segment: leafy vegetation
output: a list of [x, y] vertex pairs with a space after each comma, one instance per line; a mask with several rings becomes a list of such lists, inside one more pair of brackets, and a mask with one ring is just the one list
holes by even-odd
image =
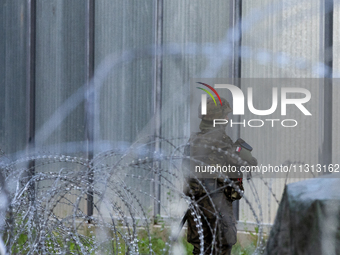
[[[87, 254], [94, 254], [99, 251], [102, 254], [126, 254], [130, 252], [129, 247], [125, 242], [127, 240], [126, 230], [121, 226], [117, 226], [117, 230], [114, 235], [113, 231], [107, 229], [105, 232], [109, 234], [104, 241], [99, 242], [96, 240], [97, 230], [95, 225], [85, 227], [79, 230], [76, 238], [72, 233], [67, 234], [59, 232], [58, 228], [44, 236], [36, 229], [27, 230], [27, 220], [23, 220], [19, 216], [14, 223], [15, 228], [12, 228], [12, 234], [10, 239], [8, 234], [3, 235], [3, 240], [8, 240], [12, 239], [11, 254], [27, 254], [32, 247], [28, 247], [33, 243], [38, 243], [37, 252], [42, 248], [50, 254], [55, 254], [59, 252], [70, 254], [84, 254], [83, 250]], [[151, 226], [148, 232], [146, 228], [141, 227], [137, 229], [137, 233], [133, 245], [135, 251], [138, 251], [138, 254], [150, 254], [150, 249], [155, 254], [170, 254], [170, 243], [171, 229], [165, 223], [164, 219], [158, 215], [154, 220], [157, 224]], [[244, 255], [253, 254], [256, 248], [259, 229], [255, 227], [255, 233], [251, 232], [246, 229], [247, 241], [238, 242], [233, 246], [232, 255]], [[183, 247], [186, 254], [192, 254], [193, 246], [187, 242], [184, 234], [178, 241]], [[44, 242], [35, 241], [39, 239]]]

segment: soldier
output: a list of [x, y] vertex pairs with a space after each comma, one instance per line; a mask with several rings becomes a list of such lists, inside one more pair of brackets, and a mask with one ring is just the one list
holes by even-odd
[[[202, 120], [200, 124], [200, 132], [192, 134], [188, 144], [185, 148], [185, 154], [190, 155], [190, 159], [183, 159], [183, 165], [187, 170], [187, 178], [189, 187], [186, 191], [186, 194], [193, 199], [196, 206], [190, 206], [186, 216], [188, 225], [187, 237], [187, 241], [194, 246], [193, 254], [231, 254], [232, 246], [236, 243], [237, 237], [236, 221], [233, 213], [232, 202], [241, 199], [243, 193], [242, 176], [241, 172], [233, 173], [220, 170], [223, 169], [236, 169], [240, 162], [239, 159], [245, 160], [249, 165], [257, 165], [257, 160], [251, 154], [252, 148], [240, 138], [234, 143], [225, 131], [226, 125], [217, 125], [213, 128], [213, 119], [228, 119], [228, 115], [232, 110], [227, 100], [221, 97], [222, 105], [216, 105], [210, 97], [207, 101], [207, 115], [201, 115], [201, 107], [199, 107], [199, 116]], [[204, 239], [200, 243], [200, 232]], [[204, 243], [204, 248], [199, 244]], [[232, 155], [238, 155], [238, 158]]]

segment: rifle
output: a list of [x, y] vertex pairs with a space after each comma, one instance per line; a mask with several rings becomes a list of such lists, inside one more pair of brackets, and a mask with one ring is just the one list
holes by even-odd
[[189, 213], [190, 210], [188, 209], [183, 217], [179, 226], [179, 230], [177, 235], [173, 238], [173, 242], [176, 242], [177, 241], [179, 236], [180, 236], [180, 233], [184, 225], [187, 220]]

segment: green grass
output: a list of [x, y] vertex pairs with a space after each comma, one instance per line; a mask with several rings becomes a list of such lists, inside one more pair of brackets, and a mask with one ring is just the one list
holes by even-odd
[[[86, 225], [83, 229], [79, 231], [80, 242], [76, 242], [72, 237], [66, 237], [58, 232], [58, 229], [56, 229], [45, 236], [45, 246], [47, 251], [53, 254], [58, 250], [67, 251], [68, 254], [82, 254], [80, 245], [91, 254], [98, 252], [101, 254], [111, 254], [119, 251], [122, 254], [129, 253], [128, 246], [124, 241], [123, 237], [120, 233], [125, 234], [126, 230], [119, 226], [116, 236], [113, 231], [107, 230], [108, 235], [106, 241], [95, 247], [93, 236], [96, 236], [96, 227], [92, 226], [90, 230]], [[170, 228], [165, 226], [164, 220], [160, 217], [155, 221], [159, 224], [151, 226], [149, 232], [144, 228], [139, 228], [137, 231], [136, 244], [139, 254], [150, 254], [150, 245], [154, 253], [152, 254], [170, 254], [169, 250], [170, 236], [171, 232]], [[258, 229], [255, 227], [255, 233], [246, 230], [247, 234], [249, 235], [246, 242], [240, 243], [239, 241], [233, 246], [232, 255], [252, 255], [256, 248], [258, 233]], [[12, 254], [27, 254], [29, 250], [28, 244], [29, 238], [27, 229], [19, 229], [14, 229], [15, 234], [16, 233], [20, 232], [13, 245], [11, 251]], [[177, 241], [182, 244], [186, 254], [192, 254], [193, 246], [186, 241], [186, 235], [185, 235]], [[35, 239], [37, 236], [37, 232], [33, 229], [31, 232], [31, 239]], [[24, 222], [20, 221], [17, 221], [17, 226], [25, 226]], [[6, 234], [2, 237], [6, 240]], [[120, 242], [116, 242], [117, 238], [119, 238]]]

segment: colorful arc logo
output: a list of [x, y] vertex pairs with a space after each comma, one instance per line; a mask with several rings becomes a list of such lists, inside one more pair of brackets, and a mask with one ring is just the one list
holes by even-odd
[[[222, 107], [222, 102], [219, 95], [215, 89], [209, 85], [201, 82], [196, 82], [207, 87], [213, 91], [219, 100]], [[216, 100], [215, 99], [213, 95], [208, 90], [198, 87], [197, 88], [202, 90], [206, 92], [206, 93], [210, 95], [210, 96], [213, 100], [216, 106], [217, 106]]]

